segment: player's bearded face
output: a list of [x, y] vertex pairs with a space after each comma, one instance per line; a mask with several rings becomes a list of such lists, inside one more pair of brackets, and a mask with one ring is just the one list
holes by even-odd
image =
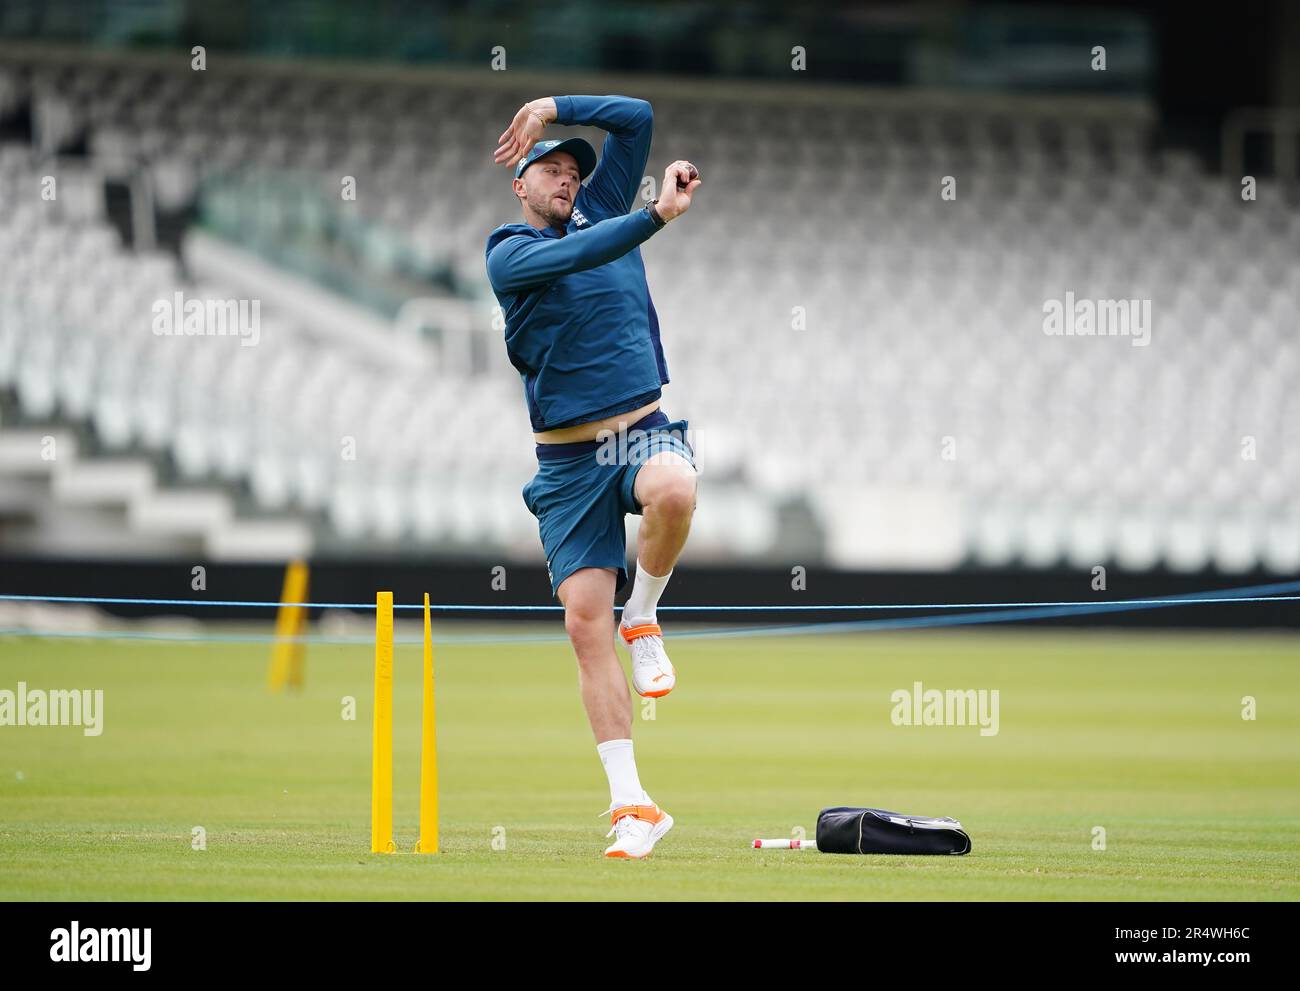
[[562, 161], [557, 163], [544, 161], [530, 168], [525, 175], [525, 185], [528, 203], [531, 210], [552, 226], [565, 226], [572, 215], [578, 184], [575, 161], [571, 171]]

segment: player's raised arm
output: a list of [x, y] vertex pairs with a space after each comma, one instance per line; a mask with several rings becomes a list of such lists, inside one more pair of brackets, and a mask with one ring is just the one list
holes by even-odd
[[588, 195], [608, 216], [622, 216], [633, 206], [646, 167], [653, 131], [653, 111], [650, 103], [642, 99], [616, 95], [602, 96], [575, 95], [543, 98], [524, 105], [500, 138], [495, 160], [501, 164], [517, 161], [540, 139], [547, 123], [596, 126], [608, 132], [599, 162], [586, 187]]
[[608, 132], [602, 147], [601, 158], [587, 185], [588, 196], [593, 199], [608, 213], [615, 216], [625, 214], [633, 205], [645, 173], [653, 132], [653, 111], [650, 103], [642, 99], [612, 95], [608, 96], [562, 96], [555, 99], [558, 124], [596, 126]]

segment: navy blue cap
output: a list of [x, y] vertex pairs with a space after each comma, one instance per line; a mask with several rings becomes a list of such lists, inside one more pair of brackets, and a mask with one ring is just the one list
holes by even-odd
[[515, 178], [519, 178], [529, 165], [541, 157], [554, 151], [564, 151], [573, 155], [577, 162], [580, 180], [584, 179], [595, 169], [597, 162], [596, 152], [588, 142], [581, 138], [575, 137], [563, 140], [555, 139], [539, 142], [532, 147], [526, 157], [520, 159], [516, 167]]

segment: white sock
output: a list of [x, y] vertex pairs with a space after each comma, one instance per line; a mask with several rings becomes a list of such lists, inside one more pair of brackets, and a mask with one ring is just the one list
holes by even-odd
[[637, 559], [636, 574], [632, 590], [622, 612], [622, 622], [624, 626], [631, 626], [643, 623], [652, 623], [656, 621], [656, 608], [660, 597], [672, 573], [672, 569], [665, 575], [658, 577], [649, 574]]
[[640, 783], [633, 754], [633, 743], [631, 739], [615, 739], [598, 744], [597, 749], [608, 778], [612, 802], [615, 806], [643, 804], [645, 794]]

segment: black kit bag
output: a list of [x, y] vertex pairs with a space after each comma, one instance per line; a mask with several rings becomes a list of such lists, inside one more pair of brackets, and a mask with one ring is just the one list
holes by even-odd
[[873, 808], [835, 807], [823, 809], [819, 814], [816, 827], [816, 845], [819, 852], [854, 854], [967, 854], [971, 848], [971, 841], [957, 820], [947, 817], [939, 818], [909, 815]]

